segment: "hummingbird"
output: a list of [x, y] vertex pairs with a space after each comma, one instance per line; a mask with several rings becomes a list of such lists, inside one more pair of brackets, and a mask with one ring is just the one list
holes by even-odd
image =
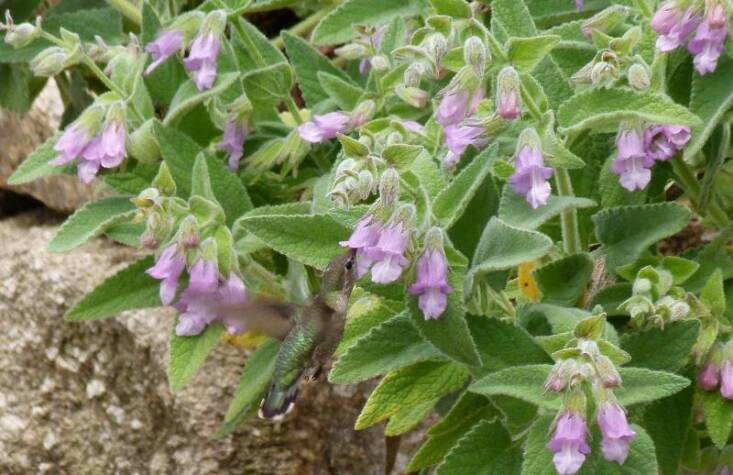
[[297, 306], [292, 304], [256, 299], [238, 308], [225, 309], [229, 314], [236, 312], [247, 321], [247, 329], [261, 331], [283, 341], [276, 359], [274, 372], [268, 391], [261, 404], [259, 412], [260, 417], [277, 420], [282, 419], [294, 406], [300, 380], [305, 377], [310, 380], [316, 380], [338, 346], [344, 330], [348, 300], [358, 278], [355, 260], [355, 251], [351, 250], [346, 253], [333, 258], [323, 272], [321, 287], [317, 295], [304, 305]]

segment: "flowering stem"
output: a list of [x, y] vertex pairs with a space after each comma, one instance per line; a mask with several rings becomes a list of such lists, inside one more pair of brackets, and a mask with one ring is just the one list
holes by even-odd
[[[561, 226], [564, 249], [567, 254], [576, 254], [582, 251], [578, 225], [577, 210], [574, 208], [561, 213]], [[573, 197], [574, 195], [572, 184], [568, 170], [564, 168], [556, 168], [555, 172], [556, 183], [559, 196]]]
[[111, 6], [136, 25], [140, 26], [142, 23], [142, 15], [139, 8], [127, 0], [106, 0]]
[[[687, 163], [680, 157], [676, 157], [670, 162], [677, 178], [677, 181], [688, 195], [694, 205], [697, 209], [697, 197], [699, 197], [701, 188], [694, 173]], [[717, 203], [711, 203], [708, 209], [708, 216], [713, 223], [720, 229], [724, 229], [731, 225], [731, 221], [724, 211]]]
[[520, 90], [522, 99], [533, 118], [539, 122], [542, 118], [542, 113], [532, 97], [524, 83], [522, 82], [520, 86]]

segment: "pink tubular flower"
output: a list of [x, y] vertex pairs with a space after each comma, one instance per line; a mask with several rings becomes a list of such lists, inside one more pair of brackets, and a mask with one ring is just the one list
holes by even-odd
[[730, 359], [726, 359], [723, 364], [720, 375], [721, 386], [720, 389], [721, 395], [726, 399], [733, 399], [733, 362], [730, 361]]
[[378, 239], [375, 245], [367, 249], [366, 252], [370, 259], [374, 262], [371, 273], [373, 283], [387, 284], [396, 281], [400, 276], [403, 269], [409, 262], [404, 255], [407, 246], [409, 235], [409, 231], [406, 227], [404, 221], [399, 220], [385, 226], [380, 230]]
[[199, 259], [189, 271], [190, 277], [189, 284], [176, 306], [180, 313], [176, 332], [177, 336], [192, 336], [200, 333], [217, 318], [218, 294], [218, 270], [215, 262]]
[[573, 475], [579, 471], [586, 458], [586, 455], [590, 453], [590, 446], [586, 443], [587, 431], [587, 427], [582, 415], [574, 412], [567, 412], [560, 417], [556, 422], [553, 437], [547, 445], [547, 448], [554, 453], [553, 460], [556, 469], [560, 475]]
[[167, 60], [171, 56], [181, 49], [184, 35], [181, 31], [171, 30], [158, 35], [154, 41], [145, 46], [145, 50], [152, 55], [153, 62], [145, 69], [145, 74], [148, 75], [161, 64]]
[[410, 286], [409, 291], [412, 295], [418, 295], [418, 304], [423, 313], [426, 320], [437, 319], [445, 311], [447, 304], [447, 295], [452, 292], [452, 288], [448, 284], [447, 279], [448, 267], [446, 258], [442, 248], [431, 248], [429, 243], [428, 247], [418, 260], [417, 265], [417, 274], [416, 281]]
[[311, 143], [321, 143], [334, 138], [340, 133], [344, 133], [349, 129], [350, 123], [350, 115], [344, 112], [333, 112], [322, 115], [314, 115], [312, 120], [303, 124], [298, 127], [298, 131], [302, 139]]
[[673, 50], [685, 43], [690, 35], [697, 27], [700, 23], [701, 19], [697, 11], [693, 7], [689, 7], [681, 17], [667, 32], [658, 37], [656, 44], [657, 49], [663, 52], [668, 52]]
[[724, 49], [724, 43], [727, 36], [727, 27], [724, 20], [723, 26], [716, 28], [712, 27], [710, 21], [707, 17], [698, 28], [694, 38], [689, 42], [688, 49], [695, 56], [693, 61], [696, 71], [701, 75], [713, 72], [716, 69], [718, 60]]
[[655, 160], [667, 160], [671, 158], [689, 142], [691, 136], [689, 128], [685, 126], [668, 124], [653, 126], [647, 129], [644, 134], [644, 144], [647, 155]]
[[184, 61], [186, 68], [194, 73], [194, 81], [201, 92], [211, 88], [216, 78], [217, 71], [216, 66], [216, 61], [220, 46], [220, 42], [214, 33], [210, 32], [201, 34], [194, 39], [189, 53]]
[[513, 120], [519, 118], [521, 115], [521, 109], [519, 106], [519, 100], [517, 90], [506, 90], [503, 94], [499, 94], [498, 100], [497, 111], [498, 115], [503, 118], [509, 120]]
[[171, 304], [175, 297], [179, 279], [185, 267], [186, 263], [184, 256], [179, 250], [177, 244], [171, 244], [163, 250], [153, 266], [145, 271], [147, 274], [156, 279], [161, 280], [160, 291], [161, 302], [165, 305]]
[[441, 126], [446, 127], [457, 124], [476, 111], [478, 104], [483, 98], [483, 90], [479, 87], [473, 94], [467, 89], [456, 88], [446, 92], [443, 97], [436, 113], [437, 121]]
[[443, 162], [446, 168], [453, 168], [459, 161], [462, 155], [470, 144], [479, 148], [483, 147], [488, 143], [487, 139], [480, 137], [484, 132], [484, 128], [471, 126], [459, 126], [451, 125], [444, 128], [446, 146], [448, 147], [449, 151]]
[[546, 204], [551, 192], [551, 188], [548, 180], [552, 176], [553, 172], [552, 168], [544, 166], [544, 161], [541, 151], [537, 148], [526, 144], [519, 152], [516, 159], [514, 174], [508, 180], [516, 194], [525, 195], [527, 202], [535, 209]]
[[719, 381], [719, 369], [717, 365], [711, 362], [705, 364], [702, 369], [698, 373], [698, 382], [701, 388], [708, 391], [712, 391], [716, 389], [718, 385]]
[[647, 154], [640, 131], [634, 128], [626, 129], [622, 128], [617, 136], [616, 143], [618, 151], [618, 155], [612, 165], [612, 171], [619, 176], [620, 184], [626, 189], [630, 191], [645, 189], [651, 179], [651, 173], [650, 169], [654, 163], [654, 159]]
[[91, 139], [91, 135], [88, 129], [82, 125], [78, 124], [74, 124], [65, 131], [54, 147], [54, 151], [58, 152], [58, 156], [49, 163], [53, 165], [62, 165], [70, 162], [80, 156]]
[[373, 262], [373, 260], [366, 250], [376, 245], [379, 239], [382, 223], [379, 222], [370, 214], [360, 220], [357, 224], [348, 241], [340, 241], [341, 246], [356, 250], [357, 276], [361, 277], [367, 273]]
[[[386, 26], [382, 25], [375, 29], [374, 33], [371, 37], [364, 35], [360, 39], [365, 42], [370, 42], [375, 50], [379, 50]], [[359, 72], [362, 76], [368, 74], [371, 68], [370, 58], [366, 57], [362, 58], [359, 64]]]
[[579, 11], [583, 10], [584, 6], [584, 0], [575, 0], [576, 9]]
[[[225, 306], [235, 306], [240, 305], [246, 302], [246, 287], [244, 283], [236, 274], [232, 273], [227, 280], [222, 283], [218, 290], [219, 303]], [[218, 316], [227, 329], [228, 333], [233, 334], [240, 334], [246, 331], [244, 320], [236, 314], [229, 313]]]
[[96, 149], [97, 154], [96, 158], [102, 167], [107, 168], [113, 168], [119, 166], [126, 156], [126, 150], [125, 146], [127, 137], [127, 132], [124, 126], [116, 121], [109, 121], [105, 127], [100, 137], [99, 147]]
[[629, 450], [629, 446], [637, 434], [630, 428], [623, 408], [614, 402], [607, 402], [598, 413], [597, 420], [603, 436], [602, 445], [602, 451], [605, 459], [609, 461], [614, 461], [620, 464], [624, 463], [628, 455]]
[[227, 122], [223, 139], [218, 148], [226, 150], [228, 157], [228, 164], [231, 171], [235, 172], [239, 169], [239, 165], [243, 152], [243, 148], [248, 132], [248, 125], [246, 121], [234, 119]]
[[682, 20], [683, 14], [675, 0], [668, 0], [661, 4], [651, 20], [651, 27], [660, 35], [665, 35], [669, 34], [672, 28]]

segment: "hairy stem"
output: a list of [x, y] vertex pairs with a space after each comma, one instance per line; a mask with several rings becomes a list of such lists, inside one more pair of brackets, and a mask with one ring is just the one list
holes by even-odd
[[[318, 11], [307, 17], [286, 31], [297, 36], [302, 36], [314, 28], [322, 18], [328, 14], [333, 9], [335, 5], [330, 5]], [[280, 35], [271, 40], [271, 44], [278, 49], [282, 49], [284, 46], [284, 41], [281, 33]]]
[[142, 15], [140, 9], [128, 0], [106, 0], [112, 7], [118, 11], [125, 17], [136, 25], [142, 25]]
[[[574, 208], [561, 213], [561, 226], [564, 249], [567, 254], [576, 254], [582, 251], [578, 225], [577, 210]], [[568, 170], [564, 168], [556, 168], [555, 172], [556, 183], [559, 196], [573, 197], [574, 195], [572, 184]]]

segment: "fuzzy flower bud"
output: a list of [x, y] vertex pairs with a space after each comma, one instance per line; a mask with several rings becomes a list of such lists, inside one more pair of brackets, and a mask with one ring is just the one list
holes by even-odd
[[78, 60], [78, 54], [76, 50], [70, 52], [66, 47], [52, 46], [40, 52], [30, 61], [29, 65], [32, 71], [35, 76], [48, 77], [54, 76], [59, 74], [66, 68], [75, 64]]
[[389, 207], [393, 206], [398, 201], [400, 190], [400, 174], [393, 168], [388, 168], [382, 173], [379, 184], [379, 189], [380, 201], [385, 205]]
[[505, 66], [499, 73], [497, 80], [497, 93], [496, 102], [498, 115], [507, 120], [513, 120], [521, 117], [521, 109], [520, 80], [517, 72], [512, 66]]
[[40, 36], [42, 32], [41, 23], [41, 16], [37, 17], [35, 25], [28, 23], [23, 23], [15, 25], [9, 10], [6, 10], [5, 16], [6, 20], [6, 24], [0, 24], [0, 31], [6, 30], [7, 32], [4, 38], [5, 42], [15, 48], [21, 48], [28, 45]]
[[416, 108], [421, 108], [425, 107], [428, 101], [429, 97], [427, 92], [416, 87], [406, 87], [399, 84], [395, 89], [395, 94], [405, 102], [410, 105]]
[[716, 389], [719, 383], [721, 368], [723, 361], [724, 354], [722, 345], [717, 344], [711, 352], [707, 360], [699, 370], [698, 373], [698, 382], [701, 388], [707, 391], [712, 391]]
[[570, 385], [572, 380], [578, 372], [578, 364], [575, 359], [569, 358], [556, 363], [548, 376], [544, 386], [546, 391], [558, 392], [562, 392]]
[[436, 33], [427, 38], [424, 44], [425, 51], [433, 60], [435, 64], [439, 64], [449, 49], [446, 39], [441, 33]]
[[628, 84], [635, 89], [642, 91], [647, 90], [651, 84], [651, 69], [645, 63], [637, 62], [631, 65], [627, 73]]
[[478, 36], [472, 36], [465, 41], [463, 49], [464, 57], [464, 62], [472, 68], [477, 77], [481, 78], [483, 77], [486, 65], [489, 59], [489, 53], [483, 41]]
[[353, 60], [360, 59], [367, 55], [367, 49], [363, 45], [356, 43], [350, 43], [336, 49], [334, 52], [336, 55], [347, 60]]
[[602, 385], [607, 388], [614, 388], [620, 386], [622, 381], [619, 373], [612, 361], [607, 357], [603, 355], [599, 355], [595, 360], [595, 365]]
[[403, 75], [403, 85], [407, 88], [415, 87], [419, 87], [421, 80], [422, 76], [425, 72], [424, 67], [421, 62], [413, 62], [408, 66]]

